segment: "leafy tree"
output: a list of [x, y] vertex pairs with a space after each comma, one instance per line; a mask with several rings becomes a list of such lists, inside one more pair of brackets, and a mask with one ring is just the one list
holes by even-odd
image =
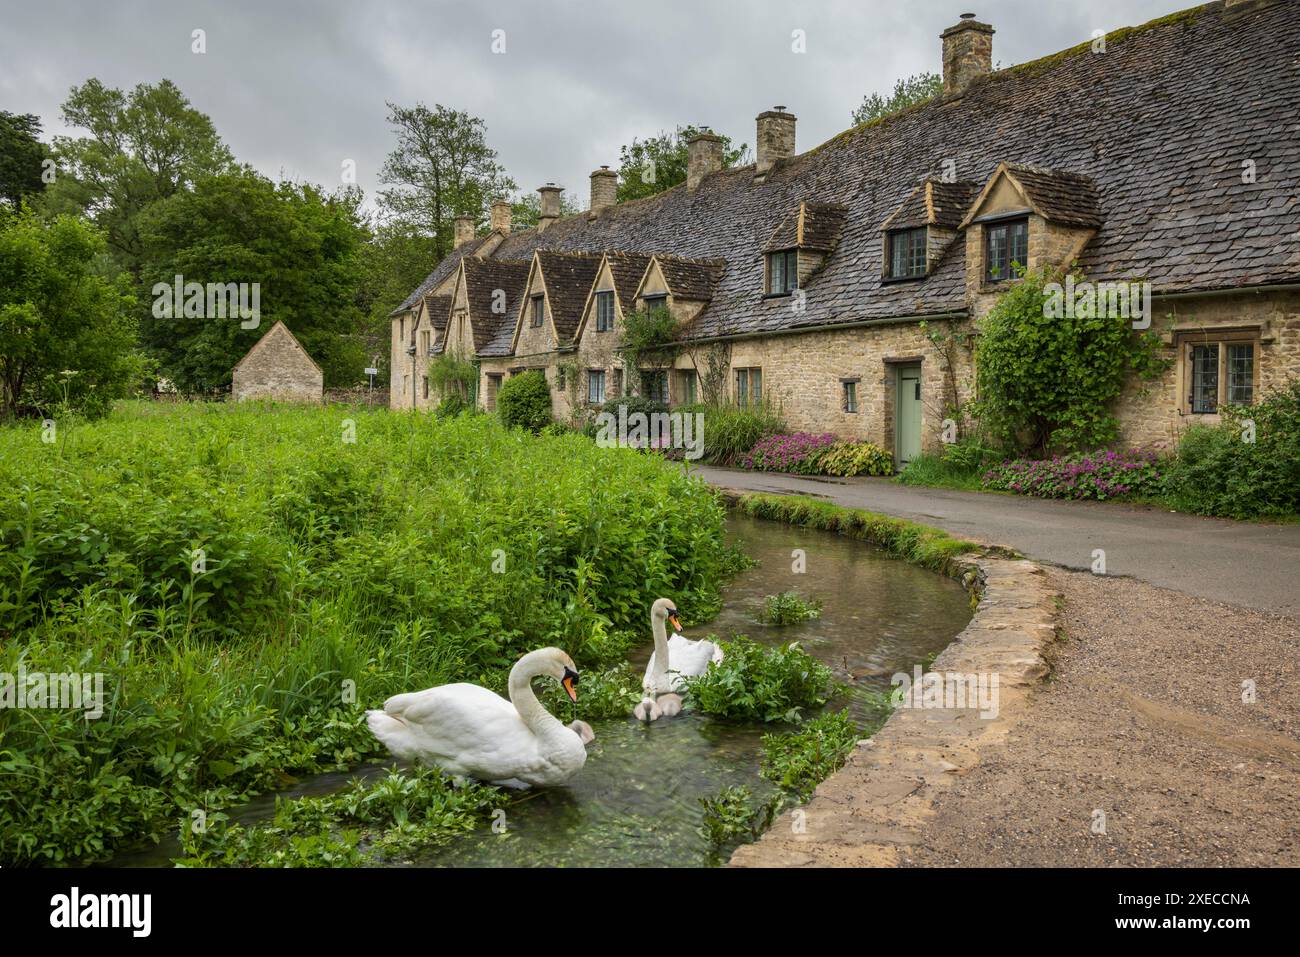
[[[616, 196], [619, 202], [646, 197], [666, 190], [686, 181], [688, 161], [688, 141], [699, 129], [693, 126], [684, 126], [671, 133], [663, 132], [643, 140], [636, 139], [620, 148], [619, 183]], [[728, 168], [746, 164], [752, 160], [748, 145], [735, 146], [730, 137], [723, 136], [723, 167]]]
[[47, 149], [39, 139], [41, 128], [40, 119], [32, 114], [15, 114], [0, 110], [0, 199], [8, 201], [14, 208], [20, 207], [23, 197], [39, 193], [46, 187], [42, 177], [42, 163], [47, 154]]
[[191, 188], [200, 178], [229, 170], [233, 161], [209, 117], [192, 107], [176, 85], [165, 79], [155, 85], [141, 83], [129, 92], [106, 87], [94, 77], [72, 91], [61, 109], [65, 123], [90, 131], [87, 137], [54, 137], [57, 178], [45, 194], [50, 211], [86, 213], [102, 228], [120, 265], [138, 276], [143, 249], [138, 229], [138, 217], [147, 206]]
[[46, 221], [28, 209], [15, 213], [0, 206], [0, 397], [5, 417], [11, 417], [25, 405], [46, 412], [60, 406], [96, 416], [108, 410], [113, 399], [127, 395], [142, 381], [146, 366], [136, 347], [134, 307], [128, 276], [107, 277], [96, 271], [106, 240], [85, 220], [65, 215]]
[[381, 173], [381, 181], [390, 187], [379, 194], [387, 213], [434, 239], [433, 263], [445, 256], [452, 249], [454, 217], [466, 212], [481, 222], [486, 218], [488, 205], [497, 197], [512, 193], [517, 186], [497, 161], [497, 152], [487, 144], [485, 121], [436, 103], [432, 111], [422, 103], [408, 109], [389, 102], [388, 122], [397, 129], [398, 147], [388, 156]]
[[364, 316], [364, 337], [366, 356], [379, 356], [380, 380], [386, 379], [389, 360], [390, 314], [424, 280], [438, 260], [436, 240], [409, 223], [399, 219], [390, 219], [377, 227], [362, 250], [363, 277], [361, 285], [359, 306]]
[[142, 286], [151, 303], [153, 284], [173, 285], [176, 274], [189, 283], [258, 283], [260, 312], [257, 328], [244, 328], [239, 317], [185, 317], [177, 307], [174, 317], [155, 315], [152, 308], [142, 322], [143, 339], [159, 358], [163, 372], [185, 391], [205, 391], [228, 386], [234, 365], [277, 319], [285, 322], [324, 371], [326, 386], [357, 383], [366, 360], [360, 290], [365, 268], [361, 253], [369, 233], [358, 212], [359, 192], [326, 195], [317, 187], [284, 182], [276, 184], [247, 168], [236, 173], [200, 178], [192, 189], [154, 204], [141, 218], [140, 233], [144, 251]]
[[942, 91], [942, 79], [940, 75], [927, 72], [923, 72], [896, 81], [892, 95], [883, 98], [878, 92], [865, 97], [863, 101], [852, 115], [852, 123], [856, 126], [895, 113], [939, 95]]
[[[1005, 292], [981, 323], [975, 351], [978, 399], [970, 408], [990, 436], [1010, 449], [1034, 452], [1067, 451], [1103, 445], [1115, 439], [1118, 423], [1111, 409], [1129, 371], [1150, 379], [1163, 368], [1158, 337], [1152, 333], [1134, 334], [1128, 318], [1105, 314], [1108, 310], [1077, 308], [1072, 316], [1058, 316], [1048, 305], [1048, 283], [1064, 281], [1060, 274], [1040, 270], [1025, 274]], [[1084, 278], [1076, 273], [1076, 285]]]

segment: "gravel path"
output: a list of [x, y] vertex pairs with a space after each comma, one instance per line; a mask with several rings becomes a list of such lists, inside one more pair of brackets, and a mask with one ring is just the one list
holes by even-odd
[[[929, 866], [1300, 866], [1300, 621], [1195, 598], [1140, 582], [1055, 569], [1048, 571], [1063, 597], [1063, 639], [1053, 643], [1053, 676], [1033, 695], [1029, 709], [1009, 740], [942, 794], [920, 844], [909, 849], [906, 864]], [[1255, 682], [1256, 702], [1242, 702], [1242, 681]], [[1104, 812], [1105, 834], [1092, 833], [1097, 810]]]

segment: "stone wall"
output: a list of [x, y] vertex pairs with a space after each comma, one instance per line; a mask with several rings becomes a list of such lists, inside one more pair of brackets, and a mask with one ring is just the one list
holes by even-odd
[[308, 357], [285, 326], [277, 323], [250, 351], [234, 370], [232, 378], [232, 396], [235, 400], [256, 399], [269, 399], [277, 401], [321, 402], [323, 393], [323, 373]]

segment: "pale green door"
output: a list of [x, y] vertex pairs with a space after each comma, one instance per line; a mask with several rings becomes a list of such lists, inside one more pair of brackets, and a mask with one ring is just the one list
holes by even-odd
[[896, 366], [895, 419], [895, 465], [900, 468], [921, 452], [921, 368], [919, 364], [907, 364]]

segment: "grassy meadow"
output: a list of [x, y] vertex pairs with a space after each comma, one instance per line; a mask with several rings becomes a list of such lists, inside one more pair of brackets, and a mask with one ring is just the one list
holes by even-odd
[[0, 708], [0, 865], [86, 863], [214, 814], [253, 793], [284, 785], [289, 776], [354, 765], [376, 749], [360, 715], [393, 693], [453, 680], [474, 680], [498, 688], [519, 653], [550, 643], [564, 648], [586, 669], [613, 665], [646, 630], [646, 607], [659, 594], [672, 594], [697, 621], [713, 615], [730, 558], [722, 543], [724, 510], [712, 492], [673, 464], [634, 451], [598, 448], [580, 435], [532, 436], [507, 430], [489, 416], [443, 419], [360, 408], [127, 403], [103, 421], [61, 421], [52, 436], [32, 421], [0, 427], [0, 674], [102, 674], [104, 714], [91, 720], [81, 709]]

